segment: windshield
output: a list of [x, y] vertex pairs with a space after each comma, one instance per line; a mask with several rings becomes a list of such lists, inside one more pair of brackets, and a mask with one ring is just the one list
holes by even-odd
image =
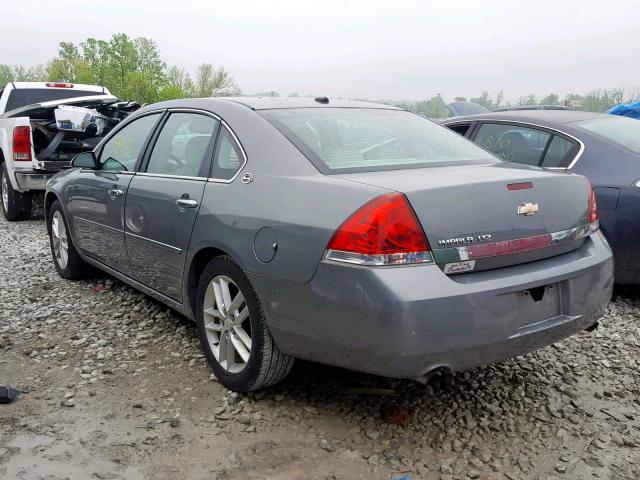
[[398, 110], [355, 108], [303, 108], [293, 109], [268, 110], [260, 112], [306, 155], [322, 173], [344, 173], [352, 171], [365, 171], [416, 168], [454, 163], [497, 163], [498, 159], [461, 136], [418, 115], [409, 112]]
[[34, 89], [28, 88], [24, 89], [20, 88], [10, 92], [5, 109], [6, 112], [29, 105], [56, 100], [61, 100], [71, 98], [88, 96], [103, 95], [103, 92], [87, 91], [77, 90], [73, 88], [66, 89], [50, 88], [42, 88]]
[[622, 117], [605, 117], [596, 119], [575, 122], [574, 125], [599, 135], [636, 153], [640, 154], [640, 120]]

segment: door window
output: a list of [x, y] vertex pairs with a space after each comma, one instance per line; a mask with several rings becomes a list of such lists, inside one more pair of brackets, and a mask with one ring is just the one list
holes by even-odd
[[244, 161], [244, 156], [239, 146], [229, 131], [224, 127], [220, 133], [216, 150], [212, 174], [212, 178], [223, 180], [231, 180], [243, 165]]
[[199, 177], [208, 177], [212, 150], [212, 140], [220, 123], [212, 117], [206, 115], [191, 113], [172, 113], [162, 128], [152, 151], [146, 171], [150, 173], [180, 176]]
[[565, 168], [569, 165], [575, 156], [579, 147], [577, 144], [555, 134], [550, 144], [544, 157], [543, 163], [543, 167]]
[[110, 171], [133, 171], [144, 146], [150, 134], [158, 120], [161, 114], [159, 113], [142, 117], [133, 121], [116, 133], [106, 143], [101, 152], [99, 166], [101, 170]]
[[496, 124], [486, 123], [481, 126], [474, 140], [474, 142], [490, 151], [505, 161], [522, 164], [538, 166], [547, 145], [552, 135], [547, 132], [531, 128], [524, 127], [506, 124]]
[[467, 133], [471, 125], [470, 123], [465, 123], [463, 124], [447, 125], [448, 128], [463, 136], [465, 136]]

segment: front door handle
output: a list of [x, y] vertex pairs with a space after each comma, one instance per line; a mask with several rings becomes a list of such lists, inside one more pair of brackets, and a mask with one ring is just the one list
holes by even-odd
[[113, 199], [114, 199], [123, 195], [124, 194], [123, 190], [117, 189], [109, 189], [108, 192], [109, 196]]
[[175, 203], [178, 207], [187, 208], [195, 208], [198, 206], [198, 202], [195, 200], [187, 198], [179, 198], [181, 199], [177, 199]]

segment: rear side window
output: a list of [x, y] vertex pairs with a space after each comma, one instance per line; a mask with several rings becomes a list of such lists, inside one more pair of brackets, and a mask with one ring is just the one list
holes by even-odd
[[543, 167], [552, 168], [567, 168], [579, 150], [579, 146], [575, 143], [557, 135], [554, 135], [545, 154], [543, 162]]
[[550, 133], [530, 128], [506, 124], [497, 124], [488, 123], [481, 125], [474, 140], [477, 144], [485, 148], [496, 155], [503, 160], [508, 162], [535, 166], [539, 165], [547, 144], [551, 137]]
[[54, 88], [45, 88], [43, 89], [15, 89], [10, 92], [5, 109], [7, 111], [23, 107], [29, 105], [50, 101], [67, 99], [77, 97], [104, 95], [104, 92], [98, 92], [77, 90], [73, 88], [66, 89]]
[[241, 149], [227, 128], [222, 128], [218, 140], [211, 177], [215, 179], [224, 180], [228, 180], [232, 179], [242, 166], [244, 162], [244, 158]]
[[106, 143], [102, 149], [100, 156], [99, 165], [100, 170], [121, 172], [135, 170], [136, 163], [149, 136], [161, 115], [159, 113], [145, 116], [132, 121], [114, 134]]
[[146, 171], [150, 173], [194, 177], [207, 177], [211, 162], [212, 140], [217, 130], [219, 122], [210, 116], [190, 113], [172, 113], [164, 124], [155, 144]]
[[450, 130], [418, 115], [399, 110], [352, 108], [303, 108], [271, 110], [259, 112], [302, 151], [322, 173], [347, 173], [353, 171], [368, 171], [407, 168], [418, 168], [432, 165], [456, 163], [495, 163], [497, 159]]
[[640, 120], [622, 117], [611, 116], [602, 118], [595, 119], [576, 122], [572, 124], [601, 136], [608, 140], [628, 149], [640, 155]]

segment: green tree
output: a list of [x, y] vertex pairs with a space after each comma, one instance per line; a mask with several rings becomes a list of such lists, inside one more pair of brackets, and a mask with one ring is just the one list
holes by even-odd
[[14, 80], [13, 71], [12, 67], [10, 65], [4, 64], [0, 64], [0, 88], [4, 87], [7, 83], [9, 83]]
[[530, 95], [518, 97], [520, 98], [517, 101], [517, 105], [520, 106], [528, 106], [537, 105], [538, 103], [535, 95], [534, 94], [530, 94]]
[[559, 105], [559, 97], [556, 93], [551, 93], [540, 100], [540, 105]]
[[211, 63], [204, 63], [199, 65], [195, 75], [193, 90], [191, 96], [198, 98], [218, 96], [236, 95], [240, 94], [240, 90], [235, 83], [233, 77], [222, 67], [216, 69]]

